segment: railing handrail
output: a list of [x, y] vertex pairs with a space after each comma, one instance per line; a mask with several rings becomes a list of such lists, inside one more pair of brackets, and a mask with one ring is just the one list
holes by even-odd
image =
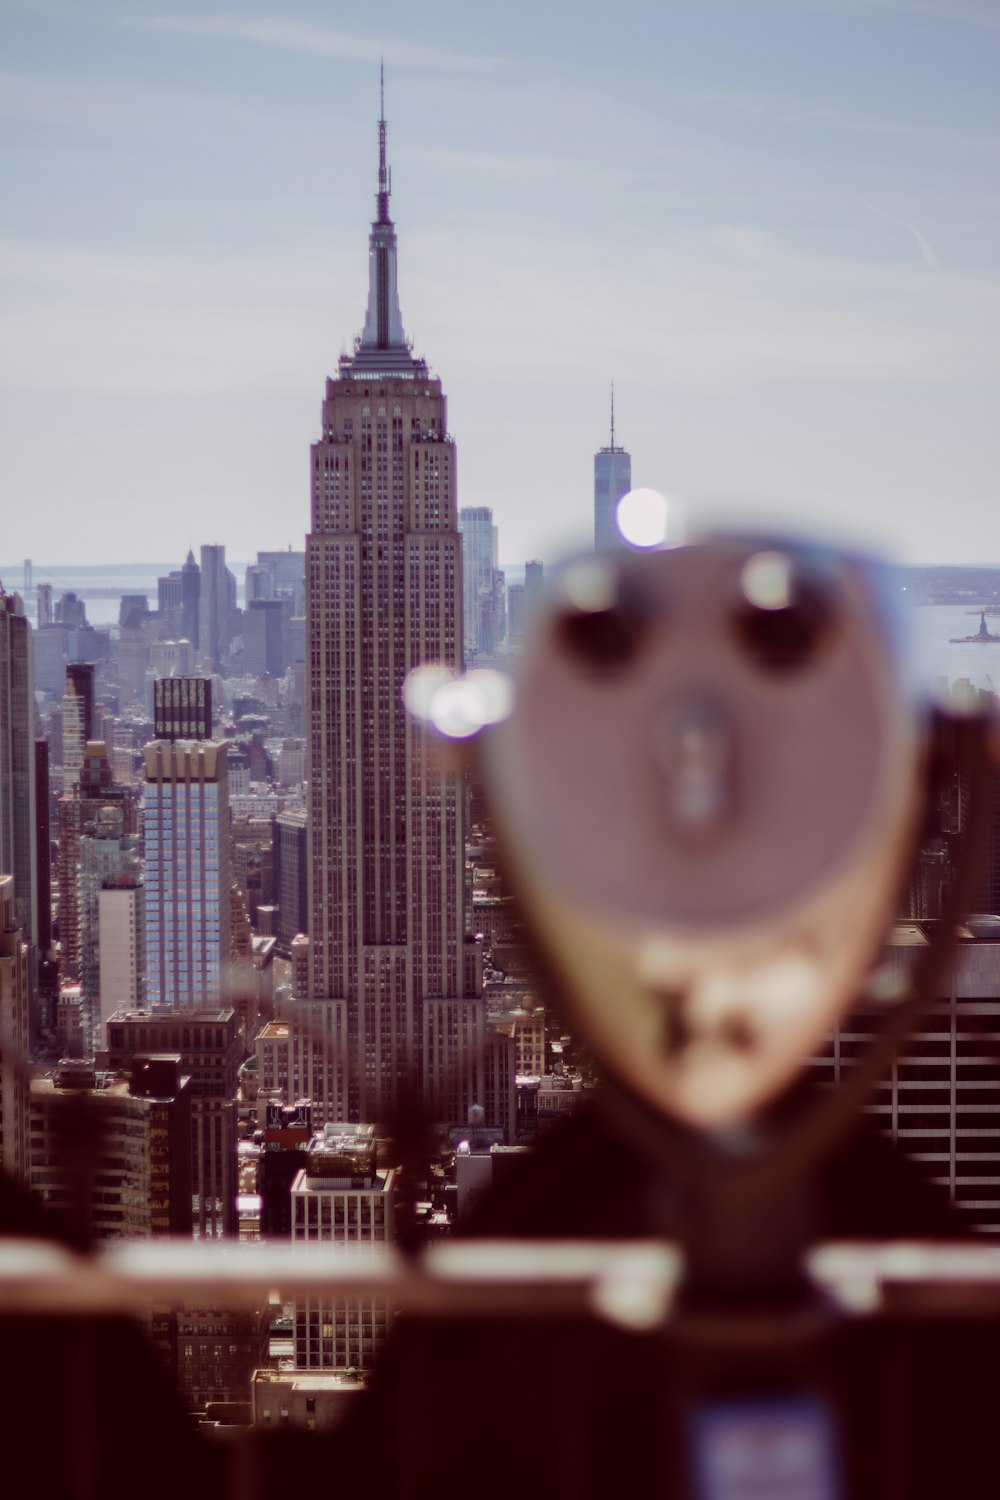
[[[626, 1328], [654, 1328], [668, 1319], [684, 1262], [676, 1246], [657, 1241], [455, 1240], [430, 1246], [414, 1258], [390, 1246], [320, 1243], [157, 1240], [115, 1242], [85, 1256], [46, 1241], [0, 1238], [0, 1315], [134, 1315], [154, 1305], [252, 1307], [304, 1298], [382, 1297], [397, 1310], [437, 1317], [497, 1316], [552, 1317], [597, 1314]], [[927, 1316], [958, 1311], [1000, 1317], [1000, 1244], [896, 1241], [869, 1243], [832, 1242], [815, 1247], [806, 1259], [812, 1280], [847, 1314], [872, 1314], [891, 1307]]]

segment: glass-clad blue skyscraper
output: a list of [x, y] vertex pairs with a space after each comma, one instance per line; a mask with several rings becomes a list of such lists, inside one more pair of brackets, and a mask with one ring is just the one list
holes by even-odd
[[228, 983], [230, 955], [230, 883], [227, 745], [205, 741], [159, 741], [145, 747], [146, 792], [144, 805], [147, 1004], [184, 1009], [219, 1005]]

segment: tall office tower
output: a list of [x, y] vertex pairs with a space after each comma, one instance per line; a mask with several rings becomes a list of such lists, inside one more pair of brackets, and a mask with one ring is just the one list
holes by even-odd
[[543, 563], [537, 559], [525, 562], [524, 584], [510, 584], [507, 590], [507, 644], [512, 647], [520, 644], [533, 613], [538, 606], [544, 587], [544, 572]]
[[506, 580], [505, 573], [499, 569], [494, 569], [490, 597], [480, 625], [480, 651], [495, 654], [501, 650], [506, 639], [507, 627], [507, 615]]
[[467, 654], [480, 650], [481, 626], [485, 607], [487, 622], [491, 618], [495, 571], [497, 563], [497, 531], [493, 524], [493, 513], [489, 507], [463, 507], [458, 514], [458, 526], [462, 538], [464, 647]]
[[136, 834], [138, 827], [137, 800], [133, 788], [115, 782], [105, 742], [92, 740], [85, 747], [84, 759], [76, 780], [58, 801], [58, 910], [60, 958], [64, 975], [79, 977], [81, 956], [78, 877], [80, 841], [88, 824], [94, 822], [101, 806], [115, 806], [121, 810], [123, 834]]
[[538, 559], [526, 561], [525, 566], [524, 586], [525, 590], [525, 603], [529, 610], [535, 607], [540, 600], [544, 587], [544, 564]]
[[290, 547], [286, 552], [274, 551], [257, 552], [257, 563], [247, 568], [245, 597], [248, 605], [252, 600], [272, 600], [286, 598], [289, 603], [289, 611], [292, 616], [302, 616], [305, 610], [305, 552], [293, 552]]
[[249, 675], [259, 676], [269, 674], [275, 677], [282, 676], [286, 668], [286, 644], [290, 610], [289, 599], [284, 598], [256, 599], [249, 601], [243, 616], [244, 670]]
[[52, 583], [40, 583], [36, 590], [36, 623], [39, 629], [53, 623]]
[[53, 1025], [54, 1007], [58, 997], [58, 964], [53, 945], [52, 907], [53, 903], [50, 781], [50, 747], [47, 739], [35, 739], [35, 815], [37, 866], [36, 880], [38, 976], [38, 1001], [37, 1018], [39, 1030], [45, 1031]]
[[183, 596], [184, 576], [179, 568], [157, 579], [157, 611], [158, 617], [156, 635], [160, 641], [176, 642], [185, 637]]
[[147, 676], [150, 665], [150, 651], [145, 616], [137, 608], [124, 609], [119, 622], [116, 682], [122, 707], [144, 698]]
[[39, 737], [34, 744], [35, 786], [34, 790], [36, 843], [36, 884], [37, 940], [40, 962], [51, 954], [52, 942], [51, 804], [50, 800], [49, 741]]
[[181, 614], [183, 638], [189, 641], [197, 648], [200, 642], [200, 617], [201, 571], [194, 558], [193, 553], [190, 549], [181, 571], [182, 584], [181, 589], [182, 597]]
[[83, 764], [86, 744], [95, 739], [95, 669], [92, 663], [72, 662], [67, 665], [63, 703], [63, 755], [64, 787], [68, 787], [78, 779]]
[[365, 326], [352, 355], [341, 356], [337, 377], [327, 380], [320, 439], [312, 448], [312, 529], [307, 542], [310, 779], [310, 996], [347, 1007], [352, 1087], [347, 1118], [383, 1120], [406, 1085], [421, 1088], [433, 1114], [448, 1107], [439, 1068], [425, 1066], [430, 1015], [445, 1016], [449, 1037], [463, 1041], [447, 1065], [460, 1071], [467, 1104], [480, 1099], [484, 1021], [464, 868], [462, 803], [458, 780], [435, 769], [422, 732], [403, 710], [401, 689], [408, 670], [425, 661], [462, 665], [461, 539], [457, 530], [454, 442], [449, 438], [443, 389], [405, 340], [396, 288], [396, 233], [390, 218], [384, 111], [380, 120], [377, 210], [369, 241], [370, 286]]
[[28, 945], [37, 942], [37, 844], [35, 814], [35, 714], [31, 629], [19, 595], [6, 593], [0, 585], [0, 874], [13, 876], [14, 913]]
[[276, 937], [279, 951], [286, 956], [290, 953], [290, 945], [297, 935], [306, 931], [308, 926], [308, 827], [305, 815], [297, 811], [287, 811], [276, 816], [272, 824], [272, 865], [274, 898], [278, 908]]
[[212, 671], [224, 672], [230, 648], [231, 618], [236, 602], [235, 581], [225, 562], [225, 547], [221, 545], [203, 545], [201, 551], [200, 600], [199, 605], [199, 648], [203, 659]]
[[0, 1026], [2, 1033], [0, 1044], [0, 1170], [21, 1183], [26, 1183], [28, 1174], [28, 1109], [29, 1087], [28, 1055], [29, 1033], [29, 949], [17, 917], [13, 876], [0, 873]]
[[183, 601], [183, 574], [179, 568], [157, 578], [157, 611], [161, 617], [175, 614], [179, 622]]
[[612, 551], [621, 544], [616, 521], [617, 502], [631, 487], [631, 455], [615, 441], [614, 395], [612, 386], [611, 403], [610, 444], [598, 450], [594, 459], [594, 520], [595, 550], [602, 553]]
[[54, 613], [55, 623], [61, 624], [69, 630], [85, 630], [89, 628], [89, 623], [86, 616], [86, 608], [85, 604], [74, 591], [67, 591], [61, 595], [55, 606]]
[[146, 788], [144, 809], [147, 993], [149, 1006], [167, 1006], [175, 1010], [218, 1005], [228, 986], [230, 951], [230, 889], [229, 812], [226, 745], [209, 741], [157, 741], [144, 748]]
[[116, 1012], [107, 1022], [108, 1067], [130, 1074], [137, 1054], [179, 1054], [183, 1072], [191, 1078], [192, 1123], [191, 1191], [195, 1238], [230, 1236], [237, 1232], [236, 1195], [237, 1191], [236, 1102], [239, 1068], [244, 1059], [243, 1031], [233, 1007], [188, 1010], [182, 1013], [162, 1010], [143, 1014]]
[[[374, 1127], [361, 1125], [346, 1128], [329, 1125], [311, 1141], [305, 1166], [296, 1177], [291, 1188], [292, 1243], [320, 1242], [361, 1246], [387, 1245], [392, 1237], [393, 1171], [377, 1171]], [[384, 1300], [369, 1297], [340, 1302], [315, 1297], [295, 1304], [295, 1363], [297, 1368], [370, 1368], [385, 1332], [387, 1312]]]
[[525, 587], [523, 583], [513, 583], [508, 586], [507, 593], [507, 645], [512, 648], [520, 645], [523, 637], [525, 606]]

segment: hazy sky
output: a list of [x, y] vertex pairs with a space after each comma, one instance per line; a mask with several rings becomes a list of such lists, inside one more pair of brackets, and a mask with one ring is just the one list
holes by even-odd
[[592, 528], [592, 452], [607, 439], [608, 381], [615, 378], [619, 438], [633, 453], [633, 481], [688, 496], [701, 509], [801, 521], [872, 542], [907, 560], [1000, 560], [1000, 0], [618, 0], [617, 4], [383, 0], [377, 5], [209, 0], [0, 0], [2, 382], [0, 562], [178, 560], [189, 547], [222, 540], [233, 557], [301, 542], [308, 522], [308, 446], [318, 435], [323, 382], [363, 321], [375, 169], [379, 55], [384, 53], [401, 302], [408, 335], [444, 382], [459, 459], [460, 503], [494, 506], [504, 561], [551, 555]]

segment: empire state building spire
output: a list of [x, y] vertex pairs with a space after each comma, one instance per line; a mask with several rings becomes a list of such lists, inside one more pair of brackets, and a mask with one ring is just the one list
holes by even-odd
[[397, 246], [395, 228], [389, 214], [389, 201], [391, 190], [391, 172], [387, 165], [383, 75], [381, 79], [381, 110], [378, 124], [379, 158], [376, 212], [369, 239], [369, 294], [364, 328], [352, 359], [346, 364], [360, 373], [370, 373], [376, 368], [389, 371], [411, 368], [415, 365], [404, 331], [398, 297], [396, 272]]

